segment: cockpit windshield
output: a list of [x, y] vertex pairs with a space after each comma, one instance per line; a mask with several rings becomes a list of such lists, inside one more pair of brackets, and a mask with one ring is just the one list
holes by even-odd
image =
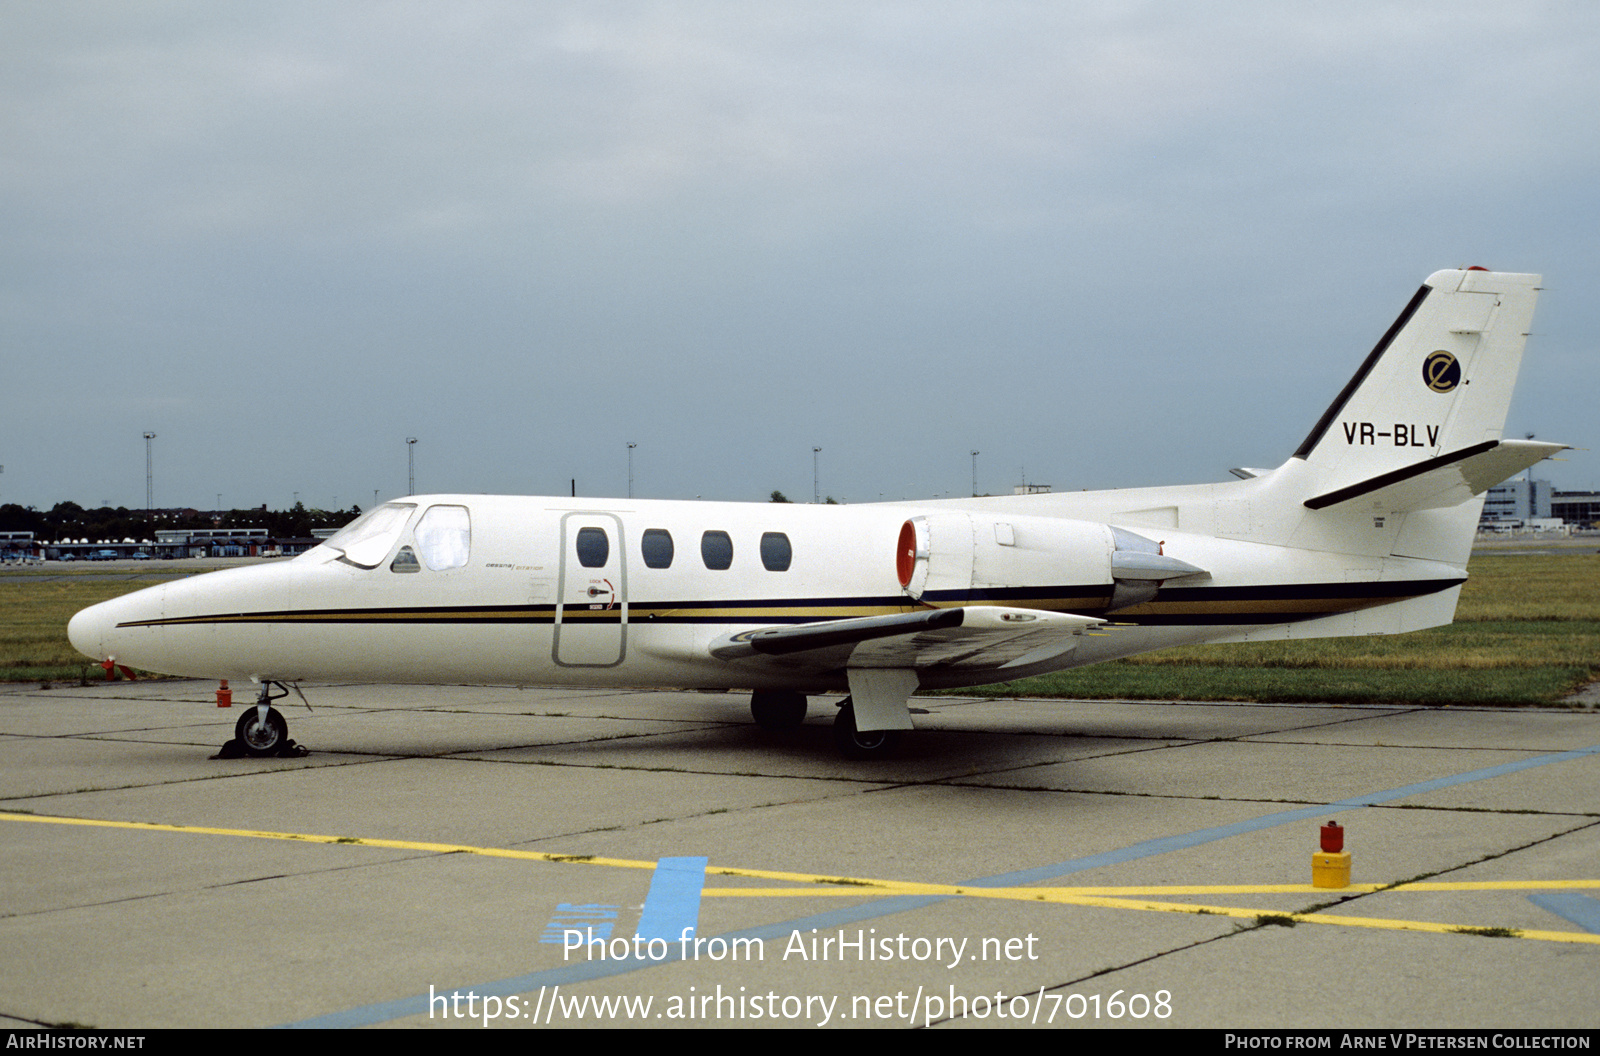
[[345, 560], [364, 568], [373, 568], [383, 561], [398, 540], [416, 506], [410, 503], [386, 503], [371, 510], [346, 526], [322, 544], [322, 547], [341, 552]]

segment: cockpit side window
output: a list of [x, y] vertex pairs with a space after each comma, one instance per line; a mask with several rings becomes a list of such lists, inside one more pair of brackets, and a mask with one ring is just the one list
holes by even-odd
[[401, 547], [390, 564], [390, 571], [401, 573], [414, 573], [422, 570], [415, 553], [410, 545]]
[[464, 567], [469, 559], [471, 533], [469, 513], [467, 507], [455, 505], [437, 505], [429, 508], [419, 522], [414, 534], [422, 562], [429, 570], [438, 571]]
[[409, 503], [387, 503], [373, 509], [335, 534], [322, 545], [342, 553], [344, 560], [363, 568], [374, 568], [384, 560], [399, 539], [416, 506]]

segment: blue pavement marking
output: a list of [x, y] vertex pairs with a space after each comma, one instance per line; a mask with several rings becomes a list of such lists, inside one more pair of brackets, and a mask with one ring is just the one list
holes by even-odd
[[679, 942], [685, 935], [692, 938], [696, 929], [708, 857], [675, 857], [659, 858], [637, 928], [637, 935], [646, 940], [658, 938], [671, 943]]
[[1463, 784], [1494, 778], [1546, 765], [1600, 755], [1600, 744], [1585, 748], [1539, 756], [1393, 789], [1345, 799], [1329, 804], [1295, 809], [1231, 824], [1144, 842], [1122, 849], [1071, 861], [968, 882], [972, 886], [1011, 886], [1041, 881], [1084, 870], [1172, 852], [1231, 837], [1310, 818], [1331, 815], [1342, 808], [1371, 806]]
[[1528, 896], [1529, 900], [1540, 907], [1565, 919], [1592, 933], [1600, 934], [1600, 900], [1575, 892], [1554, 892]]
[[[1325, 804], [1294, 809], [1226, 825], [1141, 842], [1122, 849], [1038, 867], [959, 882], [962, 886], [1007, 887], [1043, 881], [1087, 870], [1164, 854], [1309, 818], [1328, 817], [1340, 809], [1374, 805], [1548, 765], [1600, 755], [1600, 744], [1581, 749], [1548, 754]], [[624, 974], [681, 960], [682, 945], [669, 940], [667, 956], [661, 959], [635, 958], [574, 963], [521, 976], [453, 989], [485, 996], [503, 997]], [[796, 931], [837, 927], [907, 912], [959, 896], [894, 896], [847, 908], [728, 933], [720, 939], [783, 938]], [[286, 1028], [347, 1028], [373, 1025], [408, 1016], [428, 1014], [429, 995], [423, 994], [286, 1024]]]
[[546, 925], [539, 942], [547, 944], [564, 945], [567, 940], [567, 932], [575, 930], [592, 938], [610, 939], [621, 906], [606, 904], [585, 904], [559, 903], [553, 917]]

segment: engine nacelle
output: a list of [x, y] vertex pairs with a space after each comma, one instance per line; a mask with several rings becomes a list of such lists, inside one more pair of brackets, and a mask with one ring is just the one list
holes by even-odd
[[992, 601], [1057, 611], [1114, 610], [1150, 600], [1165, 580], [1203, 574], [1203, 570], [1163, 554], [1161, 542], [1101, 523], [1029, 516], [1003, 516], [954, 512], [912, 517], [901, 526], [896, 557], [896, 573], [907, 596], [930, 605]]

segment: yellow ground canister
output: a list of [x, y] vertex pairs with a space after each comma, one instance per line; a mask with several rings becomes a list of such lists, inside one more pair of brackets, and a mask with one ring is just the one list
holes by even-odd
[[1320, 850], [1312, 855], [1312, 886], [1318, 888], [1343, 888], [1349, 886], [1351, 870], [1351, 855], [1343, 850], [1343, 828], [1334, 820], [1321, 827], [1320, 838]]
[[1343, 888], [1349, 886], [1351, 871], [1351, 855], [1347, 852], [1330, 853], [1320, 852], [1312, 854], [1312, 886], [1319, 888]]

